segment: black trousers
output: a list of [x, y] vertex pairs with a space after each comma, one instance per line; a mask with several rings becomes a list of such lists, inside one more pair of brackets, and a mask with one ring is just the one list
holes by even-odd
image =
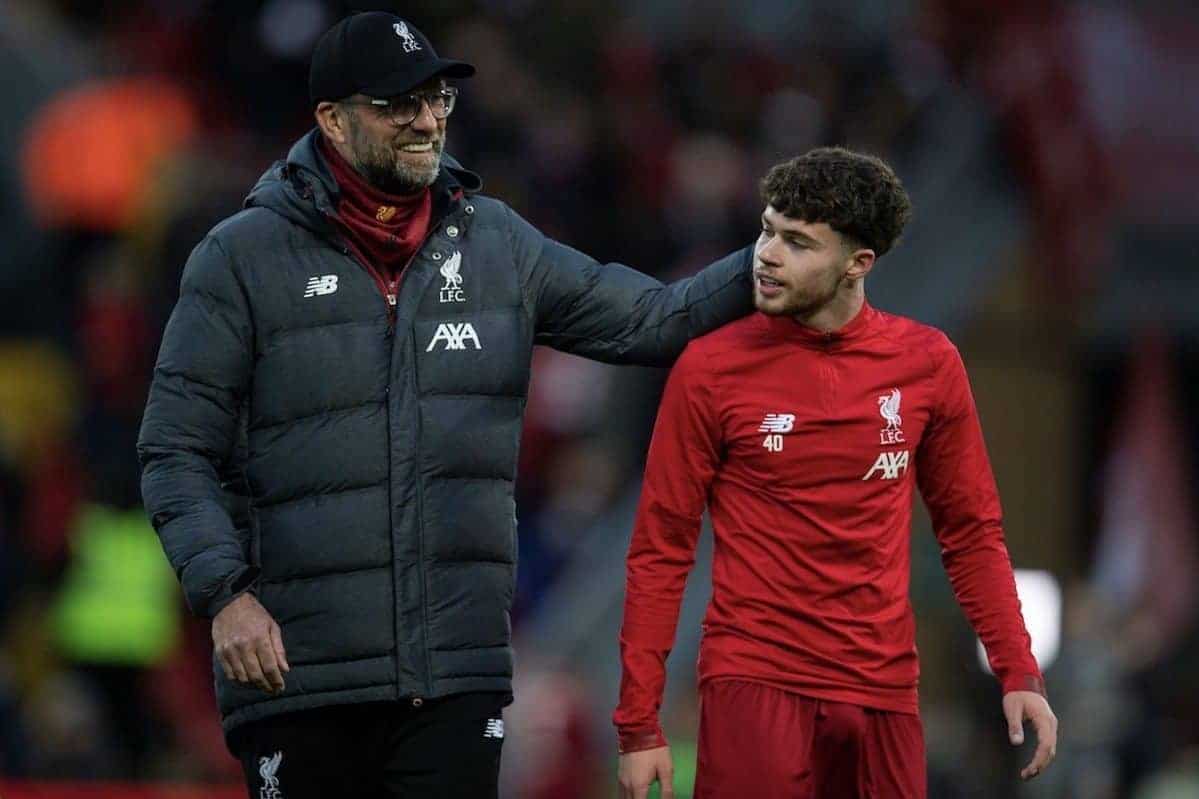
[[438, 699], [334, 706], [279, 715], [238, 727], [230, 734], [229, 745], [242, 764], [251, 799], [355, 799], [359, 797], [418, 799], [496, 799], [503, 737], [502, 708], [512, 700], [509, 693], [469, 693]]

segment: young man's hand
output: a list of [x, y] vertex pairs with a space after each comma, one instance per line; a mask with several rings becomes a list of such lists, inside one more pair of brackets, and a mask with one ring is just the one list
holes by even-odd
[[646, 799], [651, 784], [656, 780], [661, 784], [661, 799], [673, 799], [673, 766], [669, 746], [664, 746], [652, 749], [622, 754], [619, 759], [619, 773], [620, 799]]
[[1044, 771], [1055, 758], [1058, 722], [1047, 701], [1041, 694], [1029, 691], [1014, 691], [1004, 695], [1002, 701], [1004, 713], [1008, 723], [1009, 739], [1013, 745], [1018, 746], [1024, 742], [1024, 720], [1031, 722], [1037, 737], [1037, 747], [1032, 760], [1021, 772], [1021, 779], [1028, 780], [1034, 778]]

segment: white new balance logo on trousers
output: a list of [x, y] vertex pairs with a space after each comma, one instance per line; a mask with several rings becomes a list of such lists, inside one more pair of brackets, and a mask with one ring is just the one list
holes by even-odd
[[502, 719], [488, 719], [484, 734], [484, 738], [504, 738], [504, 723]]

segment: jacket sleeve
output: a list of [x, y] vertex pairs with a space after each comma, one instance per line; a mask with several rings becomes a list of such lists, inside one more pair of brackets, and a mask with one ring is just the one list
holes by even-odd
[[752, 246], [731, 254], [693, 276], [667, 285], [621, 264], [603, 264], [546, 236], [505, 206], [509, 219], [515, 259], [521, 272], [525, 301], [534, 320], [537, 343], [604, 362], [663, 366], [671, 364], [691, 339], [752, 312]]
[[992, 669], [1005, 693], [1017, 690], [1045, 691], [1043, 677], [1033, 656], [1016, 591], [1012, 567], [1004, 539], [1000, 502], [966, 372], [957, 349], [946, 341], [946, 351], [940, 354], [937, 382], [940, 403], [917, 452], [917, 479], [940, 545], [942, 560], [958, 602], [984, 646]]
[[722, 439], [712, 395], [712, 382], [703, 357], [693, 346], [684, 352], [668, 379], [651, 442], [638, 510], [628, 556], [624, 617], [619, 639], [622, 668], [619, 702], [613, 718], [622, 754], [666, 745], [659, 721], [666, 676], [665, 662], [673, 646], [686, 578], [693, 566], [703, 510], [721, 459]]
[[218, 241], [210, 236], [201, 242], [191, 254], [182, 277], [180, 297], [165, 328], [137, 445], [142, 471], [142, 493], [147, 512], [183, 588], [189, 606], [198, 616], [213, 617], [239, 593], [248, 589], [256, 577], [230, 515], [228, 497], [221, 487], [220, 471], [232, 455], [237, 436], [238, 410], [250, 380], [253, 335], [247, 297]]

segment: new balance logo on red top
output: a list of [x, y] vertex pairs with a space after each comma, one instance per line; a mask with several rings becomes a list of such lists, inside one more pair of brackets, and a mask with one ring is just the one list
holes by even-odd
[[787, 433], [792, 432], [795, 418], [794, 414], [767, 413], [757, 432], [776, 433]]
[[784, 445], [783, 433], [789, 433], [793, 431], [795, 415], [783, 413], [767, 413], [757, 431], [767, 433], [763, 441], [762, 446], [771, 452], [782, 452]]

